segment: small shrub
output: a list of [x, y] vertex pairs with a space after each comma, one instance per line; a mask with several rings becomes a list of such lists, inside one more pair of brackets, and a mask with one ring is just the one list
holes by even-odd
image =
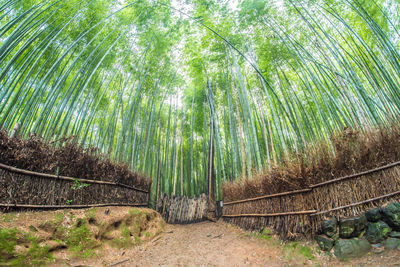
[[76, 179], [74, 179], [74, 183], [72, 187], [70, 187], [74, 190], [79, 190], [86, 187], [90, 186], [90, 185], [86, 183], [82, 183], [80, 180]]

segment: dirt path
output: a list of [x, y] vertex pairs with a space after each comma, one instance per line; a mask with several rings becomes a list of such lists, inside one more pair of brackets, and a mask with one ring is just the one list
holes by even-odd
[[197, 224], [168, 226], [167, 232], [169, 232], [156, 241], [142, 247], [138, 247], [132, 254], [136, 266], [248, 266], [249, 264], [255, 266], [281, 266], [279, 257], [277, 251], [271, 251], [270, 246], [267, 250], [267, 244], [253, 240], [248, 236], [240, 231], [222, 223], [203, 222]]
[[[156, 238], [149, 243], [127, 250], [122, 251], [117, 256], [113, 251], [105, 252], [103, 260], [104, 266], [110, 266], [116, 263], [120, 263], [116, 266], [229, 266], [333, 266], [400, 266], [400, 253], [396, 251], [386, 251], [382, 254], [370, 253], [363, 258], [346, 262], [340, 262], [334, 258], [317, 255], [311, 260], [290, 245], [283, 245], [275, 238], [264, 240], [249, 233], [221, 222], [216, 223], [208, 222], [203, 222], [198, 224], [184, 225], [168, 225], [164, 234]], [[297, 248], [302, 246], [314, 248], [310, 245], [305, 243], [297, 244]], [[99, 266], [91, 264], [87, 263], [91, 266]]]

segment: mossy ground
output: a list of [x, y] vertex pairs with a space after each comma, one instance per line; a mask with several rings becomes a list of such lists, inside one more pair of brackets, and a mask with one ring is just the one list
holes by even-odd
[[299, 262], [304, 262], [307, 260], [314, 260], [315, 258], [314, 253], [314, 249], [313, 247], [306, 244], [301, 244], [297, 242], [290, 242], [283, 245], [282, 251], [283, 249], [283, 252], [284, 256], [288, 259], [295, 259], [301, 261]]
[[50, 250], [49, 246], [44, 245], [40, 245], [37, 237], [33, 236], [28, 233], [21, 233], [18, 229], [14, 228], [8, 229], [4, 229], [0, 228], [0, 265], [15, 266], [33, 266], [42, 265], [53, 259], [51, 253], [48, 251]]
[[283, 260], [291, 262], [293, 261], [304, 264], [309, 261], [312, 261], [316, 259], [315, 255], [319, 254], [320, 251], [317, 249], [315, 244], [310, 244], [307, 242], [286, 242], [282, 241], [279, 237], [273, 234], [272, 230], [268, 228], [264, 228], [261, 232], [250, 232], [248, 236], [258, 239], [266, 241], [269, 247], [278, 249], [282, 252]]
[[33, 212], [0, 214], [0, 266], [40, 266], [55, 261], [61, 251], [70, 258], [86, 258], [93, 257], [106, 246], [121, 248], [128, 248], [146, 241], [161, 233], [165, 223], [157, 212], [146, 209], [138, 209], [123, 207], [106, 207], [93, 209], [46, 212]]

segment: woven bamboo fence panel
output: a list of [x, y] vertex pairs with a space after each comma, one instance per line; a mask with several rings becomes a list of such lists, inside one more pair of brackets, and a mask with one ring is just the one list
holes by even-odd
[[191, 198], [184, 196], [167, 196], [166, 194], [162, 194], [157, 204], [157, 211], [162, 215], [164, 219], [167, 223], [178, 224], [184, 224], [198, 222], [207, 219], [208, 207], [208, 197], [204, 194], [200, 195], [199, 197]]
[[132, 185], [121, 184], [115, 181], [90, 180], [32, 172], [0, 164], [0, 210], [4, 211], [25, 208], [32, 209], [79, 208], [101, 206], [148, 206], [149, 196], [149, 188], [138, 188]]
[[380, 206], [391, 201], [400, 200], [400, 162], [394, 163], [371, 170], [331, 180], [299, 190], [288, 192], [283, 192], [249, 199], [237, 200], [224, 203], [223, 216], [224, 220], [248, 230], [260, 230], [264, 227], [271, 227], [283, 240], [305, 237], [313, 237], [320, 229], [321, 221], [331, 217], [343, 218], [359, 215], [368, 209]]

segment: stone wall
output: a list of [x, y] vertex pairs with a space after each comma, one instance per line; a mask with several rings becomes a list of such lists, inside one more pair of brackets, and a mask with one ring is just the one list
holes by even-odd
[[380, 207], [368, 210], [361, 215], [356, 217], [345, 218], [339, 220], [335, 217], [328, 220], [323, 221], [321, 227], [321, 232], [315, 238], [321, 249], [325, 251], [330, 251], [333, 249], [335, 256], [340, 259], [344, 259], [361, 256], [372, 249], [376, 253], [382, 252], [386, 249], [400, 249], [400, 202], [393, 202], [383, 207]]

